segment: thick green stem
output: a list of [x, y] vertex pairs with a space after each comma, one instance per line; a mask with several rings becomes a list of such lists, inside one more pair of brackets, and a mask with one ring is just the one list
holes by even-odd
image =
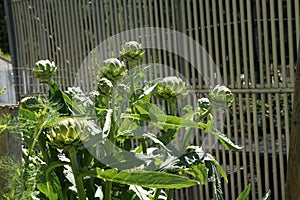
[[169, 114], [175, 116], [176, 112], [176, 100], [170, 100], [168, 101], [169, 107]]
[[147, 154], [147, 149], [146, 140], [144, 139], [142, 139], [141, 142], [143, 154]]
[[174, 192], [174, 189], [169, 189], [168, 191], [167, 200], [172, 200]]
[[75, 148], [73, 148], [69, 150], [70, 159], [71, 163], [71, 166], [75, 180], [77, 191], [77, 195], [78, 193], [79, 200], [86, 200], [86, 197], [84, 187], [83, 181], [82, 177], [80, 173], [80, 168], [79, 164], [77, 160], [77, 154], [76, 156], [77, 150], [76, 152]]
[[111, 194], [112, 186], [112, 182], [108, 181], [107, 183], [106, 181], [105, 188], [105, 199], [103, 200], [111, 200]]
[[161, 192], [161, 189], [158, 188], [155, 192], [153, 199], [154, 200], [158, 200], [158, 198]]

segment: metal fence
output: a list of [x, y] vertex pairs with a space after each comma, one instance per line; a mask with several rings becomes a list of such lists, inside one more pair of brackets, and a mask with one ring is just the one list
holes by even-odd
[[[251, 199], [259, 199], [268, 189], [272, 190], [272, 199], [277, 200], [284, 199], [285, 191], [286, 166], [289, 145], [290, 123], [297, 45], [300, 38], [300, 2], [296, 0], [248, 0], [244, 1], [234, 0], [91, 0], [6, 0], [8, 10], [12, 14], [10, 18], [11, 37], [16, 46], [13, 57], [15, 61], [14, 71], [17, 91], [20, 97], [28, 95], [44, 93], [46, 88], [40, 86], [39, 82], [32, 76], [31, 69], [35, 62], [40, 59], [48, 59], [53, 60], [58, 64], [59, 68], [57, 79], [60, 85], [65, 88], [74, 84], [76, 73], [86, 56], [100, 43], [111, 36], [130, 29], [146, 27], [160, 27], [178, 31], [197, 41], [204, 47], [215, 62], [217, 67], [221, 73], [225, 85], [232, 89], [236, 97], [235, 101], [231, 109], [227, 111], [225, 121], [226, 125], [224, 130], [227, 135], [246, 148], [236, 153], [225, 151], [222, 147], [217, 145], [212, 151], [228, 173], [229, 183], [222, 183], [225, 199], [235, 199], [248, 183], [252, 183]], [[199, 96], [205, 95], [209, 86], [202, 81], [192, 69], [191, 64], [167, 51], [152, 50], [147, 51], [145, 62], [155, 61], [172, 66], [187, 78]], [[177, 191], [175, 195], [176, 199], [213, 199], [210, 184]], [[201, 58], [194, 55], [195, 49], [190, 49], [185, 46], [178, 46], [197, 63], [201, 63]], [[172, 36], [167, 33], [165, 39]]]

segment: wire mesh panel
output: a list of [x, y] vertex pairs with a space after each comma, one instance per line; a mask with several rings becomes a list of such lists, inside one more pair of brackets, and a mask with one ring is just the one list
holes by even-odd
[[[93, 0], [44, 0], [12, 0], [13, 23], [15, 31], [17, 52], [16, 57], [18, 66], [14, 66], [17, 71], [17, 91], [20, 97], [45, 93], [47, 88], [39, 83], [32, 75], [31, 68], [37, 60], [44, 59], [54, 60], [59, 68], [56, 80], [64, 89], [75, 84], [78, 70], [87, 57], [92, 54], [96, 47], [108, 38], [124, 31], [146, 27], [168, 28], [162, 34], [154, 31], [146, 34], [141, 28], [135, 34], [141, 36], [135, 39], [147, 46], [155, 44], [163, 44], [182, 53], [191, 63], [169, 50], [147, 49], [144, 63], [159, 63], [169, 66], [187, 79], [198, 97], [206, 96], [211, 86], [221, 81], [235, 93], [235, 100], [233, 105], [224, 115], [225, 126], [223, 132], [237, 143], [245, 147], [242, 151], [234, 153], [225, 150], [218, 144], [208, 149], [214, 154], [228, 174], [230, 183], [222, 183], [225, 199], [235, 199], [248, 183], [252, 183], [251, 199], [258, 199], [269, 189], [273, 190], [271, 199], [278, 200], [284, 199], [284, 186], [286, 174], [286, 166], [289, 144], [290, 124], [295, 63], [297, 48], [296, 43], [300, 38], [300, 1], [284, 0], [273, 1], [205, 0]], [[200, 49], [178, 42], [171, 31], [177, 31], [186, 35], [201, 44], [211, 57], [222, 76], [222, 80], [216, 80], [213, 70], [203, 70], [199, 66], [203, 65], [203, 59], [199, 55]], [[175, 199], [212, 199], [212, 185], [208, 185], [179, 190], [174, 194]], [[131, 31], [123, 37], [111, 42], [106, 51], [101, 53], [101, 57], [116, 56], [110, 49], [114, 49], [121, 42], [131, 37]], [[93, 88], [93, 83], [88, 83], [95, 77], [96, 69], [91, 67], [92, 73], [81, 73], [81, 81], [88, 84], [84, 87]], [[99, 60], [95, 56], [88, 62], [96, 64]], [[158, 71], [153, 74], [167, 74], [171, 72]], [[202, 80], [210, 76], [210, 84]], [[194, 98], [189, 102], [195, 102]], [[194, 142], [199, 143], [200, 139]]]

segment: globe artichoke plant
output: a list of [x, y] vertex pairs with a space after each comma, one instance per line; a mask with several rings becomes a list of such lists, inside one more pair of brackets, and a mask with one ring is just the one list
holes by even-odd
[[[226, 148], [235, 151], [242, 149], [219, 131], [212, 128], [213, 115], [204, 120], [200, 118], [204, 116], [201, 109], [205, 109], [205, 116], [210, 113], [214, 106], [230, 106], [233, 97], [230, 90], [223, 86], [218, 86], [210, 92], [209, 99], [199, 99], [198, 106], [186, 105], [183, 109], [184, 113], [178, 112], [178, 100], [187, 96], [189, 92], [188, 84], [176, 76], [171, 76], [141, 84], [147, 72], [146, 68], [141, 70], [131, 70], [127, 75], [128, 64], [136, 63], [145, 54], [140, 43], [133, 41], [124, 44], [121, 53], [125, 63], [115, 58], [106, 59], [100, 69], [95, 91], [88, 95], [79, 88], [70, 88], [66, 91], [62, 91], [57, 83], [52, 79], [57, 69], [54, 63], [47, 60], [38, 61], [33, 68], [33, 73], [42, 81], [49, 85], [49, 97], [42, 100], [34, 97], [25, 98], [21, 101], [19, 115], [12, 127], [5, 126], [5, 130], [11, 131], [20, 128], [16, 133], [21, 133], [24, 151], [22, 168], [13, 178], [20, 177], [21, 180], [12, 180], [11, 191], [8, 195], [10, 199], [43, 199], [58, 200], [77, 199], [81, 200], [92, 199], [102, 200], [123, 199], [147, 200], [172, 199], [174, 190], [206, 183], [211, 180], [215, 188], [214, 193], [217, 200], [221, 200], [222, 193], [219, 189], [219, 172], [227, 182], [226, 173], [210, 153], [204, 152], [203, 148], [194, 146], [190, 150], [191, 133], [202, 132], [197, 129], [204, 129], [205, 134], [214, 134]], [[180, 132], [184, 133], [182, 139], [179, 150], [172, 144]], [[165, 102], [166, 110], [158, 106], [155, 97]], [[15, 195], [16, 185], [20, 185], [21, 191], [19, 196]], [[31, 173], [32, 166], [40, 173]], [[30, 179], [33, 183], [29, 184]]]

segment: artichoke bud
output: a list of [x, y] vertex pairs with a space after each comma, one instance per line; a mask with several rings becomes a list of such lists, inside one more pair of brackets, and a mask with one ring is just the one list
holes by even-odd
[[52, 61], [51, 63], [49, 60], [41, 60], [37, 62], [36, 62], [34, 67], [33, 70], [32, 70], [36, 77], [42, 81], [48, 82], [46, 81], [48, 81], [55, 75], [57, 68], [55, 65], [56, 64]]
[[89, 93], [89, 97], [93, 103], [94, 101], [95, 103], [96, 98], [99, 96], [99, 92], [95, 90]]
[[124, 44], [122, 48], [121, 53], [122, 58], [129, 62], [137, 61], [143, 58], [145, 52], [142, 48], [142, 44], [139, 43], [135, 41], [129, 41]]
[[186, 83], [179, 78], [174, 76], [169, 76], [171, 77], [166, 77], [163, 79], [158, 83], [154, 92], [155, 96], [156, 96], [160, 99], [165, 100], [175, 100], [179, 98], [183, 97], [187, 95], [189, 91], [187, 86]]
[[112, 85], [111, 81], [106, 78], [101, 78], [98, 83], [97, 88], [98, 91], [100, 95], [107, 96], [109, 96], [111, 94], [113, 87], [113, 83]]
[[211, 91], [209, 95], [209, 98], [213, 107], [221, 107], [225, 108], [231, 106], [232, 103], [234, 99], [234, 97], [230, 89], [225, 86], [222, 86], [218, 85], [212, 90]]
[[211, 104], [209, 99], [207, 98], [200, 98], [202, 99], [198, 99], [197, 104], [198, 102], [198, 107], [202, 109], [206, 109], [207, 110], [211, 108]]
[[81, 137], [86, 130], [86, 126], [78, 120], [70, 118], [68, 118], [60, 121], [56, 124], [50, 129], [50, 133], [47, 136], [49, 140], [50, 144], [56, 148], [63, 149], [67, 147], [74, 146], [76, 147], [81, 145], [82, 144], [81, 140], [82, 138]]
[[34, 97], [27, 97], [23, 98], [20, 102], [20, 108], [21, 108], [33, 111], [38, 111], [43, 108], [43, 101], [42, 103], [41, 99]]
[[108, 59], [103, 62], [102, 71], [102, 77], [106, 78], [112, 82], [114, 84], [120, 79], [124, 76], [126, 75], [127, 71], [125, 66], [123, 62], [122, 62], [116, 58], [112, 58]]

